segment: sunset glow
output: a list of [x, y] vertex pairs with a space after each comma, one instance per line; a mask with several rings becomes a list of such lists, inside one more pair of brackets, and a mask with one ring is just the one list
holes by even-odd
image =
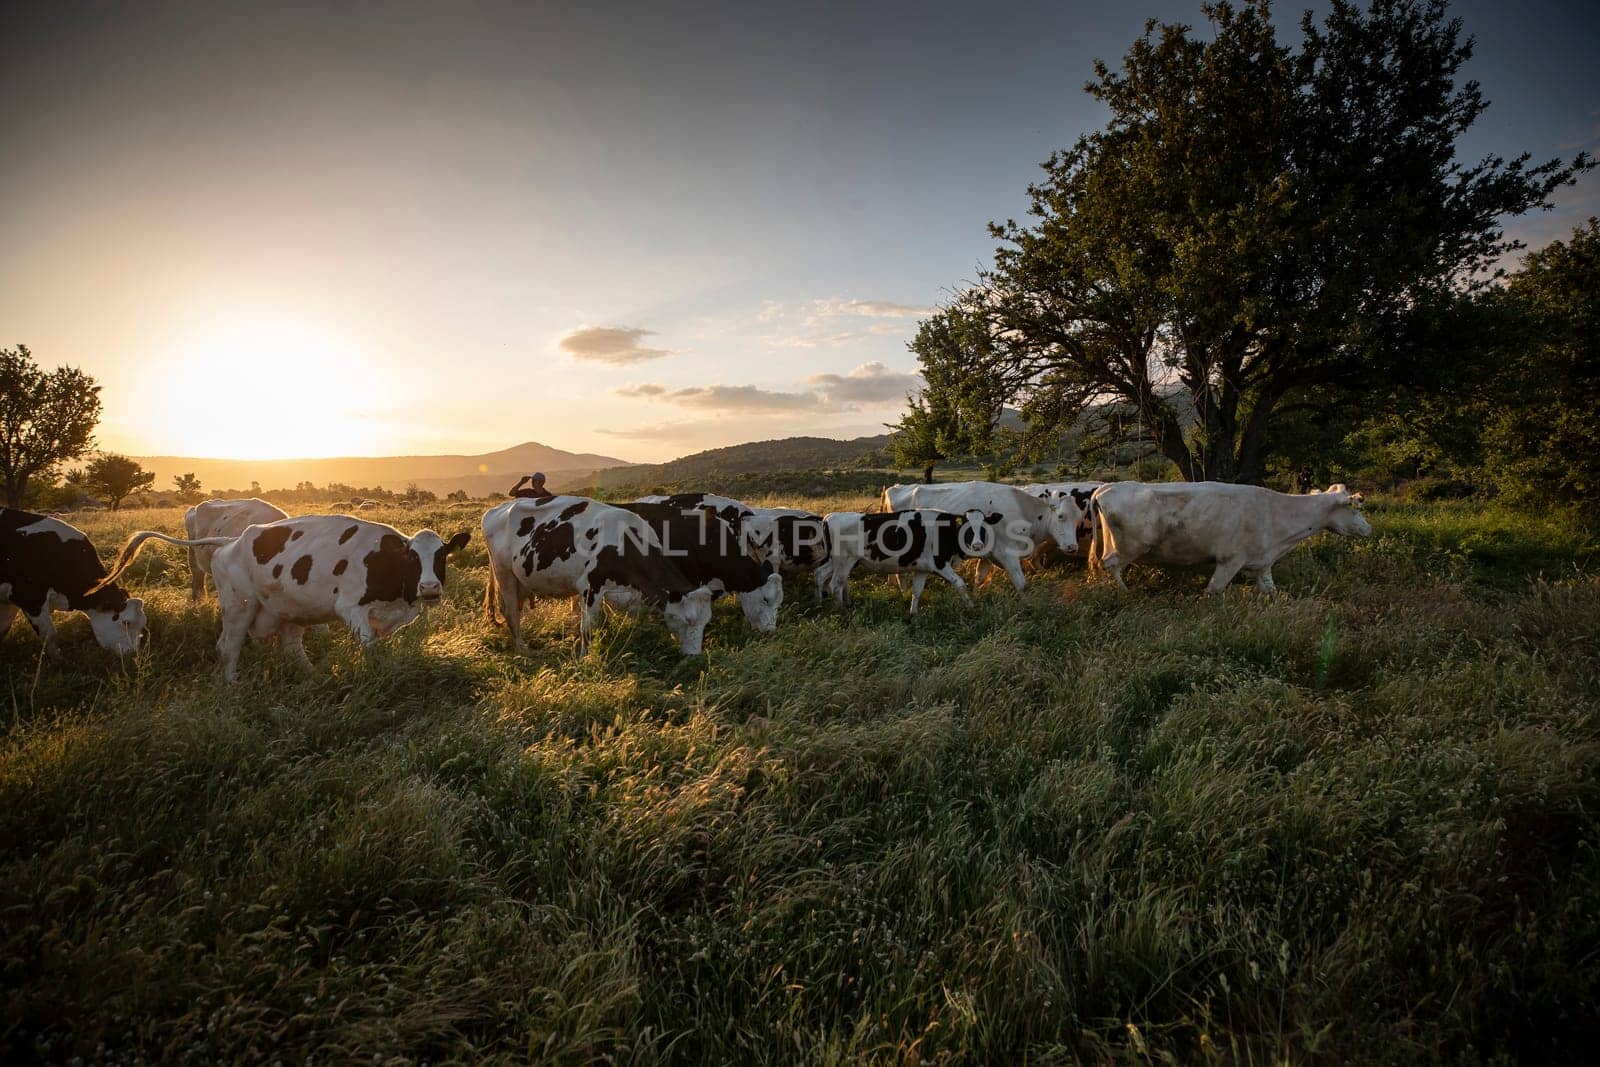
[[389, 428], [380, 416], [381, 406], [393, 399], [387, 387], [374, 394], [375, 366], [357, 347], [322, 327], [259, 313], [227, 318], [203, 328], [182, 341], [139, 382], [141, 412], [166, 429], [163, 437], [175, 454], [242, 459], [292, 458], [373, 454], [388, 446]]

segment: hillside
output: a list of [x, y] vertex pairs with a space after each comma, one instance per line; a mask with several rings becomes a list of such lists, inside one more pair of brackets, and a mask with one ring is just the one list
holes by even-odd
[[212, 459], [167, 456], [135, 457], [146, 469], [155, 471], [157, 490], [170, 488], [173, 476], [193, 472], [206, 489], [245, 489], [255, 481], [265, 488], [289, 488], [307, 480], [320, 486], [335, 482], [361, 487], [403, 488], [409, 482], [442, 495], [461, 488], [474, 496], [503, 491], [522, 474], [542, 469], [555, 484], [581, 479], [599, 468], [627, 468], [626, 460], [597, 454], [574, 453], [535, 442], [527, 442], [506, 449], [477, 455], [440, 455], [267, 460]]
[[815, 437], [795, 437], [747, 443], [704, 451], [659, 464], [641, 464], [598, 470], [586, 483], [600, 491], [613, 492], [622, 488], [645, 490], [655, 487], [701, 486], [711, 480], [724, 480], [731, 476], [844, 468], [875, 467], [887, 462], [888, 434], [845, 440]]

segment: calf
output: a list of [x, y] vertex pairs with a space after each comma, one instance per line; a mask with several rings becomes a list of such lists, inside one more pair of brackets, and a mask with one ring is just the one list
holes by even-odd
[[210, 566], [224, 623], [218, 646], [226, 681], [235, 681], [239, 656], [247, 635], [263, 640], [275, 637], [306, 666], [310, 666], [302, 642], [306, 626], [341, 620], [349, 626], [363, 647], [415, 620], [422, 605], [441, 600], [448, 555], [466, 546], [471, 535], [464, 530], [445, 543], [435, 531], [425, 529], [408, 538], [390, 526], [342, 515], [311, 515], [251, 526], [236, 537], [178, 539], [152, 530], [132, 534], [107, 582], [123, 572], [151, 537], [175, 545], [216, 547]]
[[[287, 512], [263, 500], [253, 498], [240, 500], [208, 500], [186, 510], [184, 521], [186, 536], [190, 540], [216, 537], [234, 538], [251, 525], [265, 524], [289, 517]], [[206, 577], [210, 574], [212, 557], [216, 549], [208, 544], [188, 547], [188, 560], [191, 576], [191, 601], [197, 603], [204, 598]]]
[[659, 537], [644, 519], [628, 510], [580, 497], [558, 496], [548, 501], [512, 500], [488, 510], [482, 521], [492, 574], [486, 596], [503, 611], [516, 649], [526, 651], [520, 625], [521, 604], [528, 597], [578, 598], [580, 613], [579, 657], [586, 655], [589, 639], [604, 602], [649, 606], [660, 611], [684, 655], [696, 655], [701, 651], [704, 628], [711, 618], [713, 593], [687, 576], [663, 550]]
[[86, 534], [60, 520], [17, 509], [0, 508], [0, 637], [8, 631], [20, 610], [41, 638], [45, 653], [57, 654], [56, 631], [53, 622], [53, 611], [79, 610], [87, 615], [99, 645], [121, 656], [132, 654], [140, 645], [147, 622], [142, 599], [129, 597], [123, 589], [105, 578], [106, 572]]
[[1372, 527], [1359, 511], [1364, 498], [1336, 484], [1326, 492], [1299, 496], [1281, 493], [1256, 486], [1209, 482], [1149, 484], [1124, 481], [1103, 486], [1092, 498], [1096, 517], [1094, 554], [1124, 590], [1123, 569], [1140, 558], [1167, 565], [1212, 564], [1216, 567], [1205, 591], [1213, 594], [1225, 588], [1241, 570], [1254, 573], [1258, 587], [1269, 593], [1276, 591], [1270, 570], [1278, 559], [1313, 534], [1325, 530], [1348, 536], [1368, 536]]
[[927, 576], [934, 573], [953, 585], [966, 603], [972, 602], [964, 582], [954, 569], [954, 563], [986, 552], [999, 532], [1002, 516], [973, 511], [960, 515], [928, 510], [907, 510], [871, 513], [835, 512], [826, 516], [829, 533], [830, 554], [825, 575], [819, 574], [819, 587], [826, 580], [841, 607], [849, 602], [848, 578], [857, 564], [878, 573], [914, 574], [910, 614], [915, 616]]
[[685, 577], [715, 593], [729, 593], [737, 596], [748, 623], [759, 632], [769, 633], [775, 630], [783, 593], [783, 580], [774, 561], [758, 562], [743, 550], [737, 530], [708, 509], [686, 510], [670, 504], [636, 502], [619, 506], [645, 520], [656, 534], [667, 556], [673, 560]]
[[974, 510], [1002, 516], [1001, 528], [983, 557], [1005, 570], [1018, 593], [1027, 585], [1021, 563], [1032, 556], [1042, 541], [1053, 540], [1064, 552], [1075, 552], [1082, 510], [1070, 495], [1048, 502], [1013, 486], [990, 482], [893, 485], [883, 491], [882, 510], [889, 511], [911, 508], [932, 508], [956, 514]]

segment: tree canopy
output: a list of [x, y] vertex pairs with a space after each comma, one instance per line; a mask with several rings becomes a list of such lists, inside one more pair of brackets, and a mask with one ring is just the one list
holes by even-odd
[[1100, 62], [1086, 90], [1111, 110], [1109, 123], [1047, 160], [1044, 179], [1029, 188], [1031, 223], [1008, 221], [990, 227], [999, 244], [992, 269], [942, 313], [982, 337], [959, 368], [930, 385], [926, 399], [963, 410], [1017, 402], [1036, 431], [1053, 432], [1095, 405], [1128, 404], [1153, 442], [1190, 479], [1260, 481], [1273, 423], [1309, 406], [1350, 402], [1429, 370], [1431, 309], [1487, 282], [1497, 259], [1519, 246], [1506, 238], [1499, 221], [1540, 207], [1591, 160], [1458, 159], [1458, 140], [1488, 106], [1477, 84], [1456, 79], [1473, 46], [1439, 0], [1376, 0], [1369, 9], [1338, 0], [1320, 23], [1306, 15], [1296, 48], [1278, 42], [1266, 1], [1202, 7], [1215, 33], [1201, 38], [1185, 26], [1149, 23], [1116, 70]]
[[32, 485], [53, 484], [59, 466], [83, 456], [94, 445], [93, 433], [101, 412], [100, 387], [83, 371], [63, 366], [47, 373], [39, 368], [27, 346], [19, 344], [15, 350], [0, 348], [0, 490], [8, 507], [25, 505]]

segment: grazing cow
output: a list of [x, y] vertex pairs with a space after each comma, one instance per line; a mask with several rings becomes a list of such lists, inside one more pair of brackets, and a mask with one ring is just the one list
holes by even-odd
[[1002, 516], [1002, 528], [983, 555], [985, 559], [1004, 569], [1018, 593], [1027, 585], [1021, 563], [1032, 556], [1042, 541], [1053, 540], [1065, 553], [1077, 551], [1077, 530], [1083, 512], [1070, 495], [1054, 501], [1045, 501], [1014, 486], [979, 481], [954, 483], [895, 485], [883, 490], [882, 510], [887, 512], [915, 508], [930, 508], [952, 513], [963, 513], [974, 510]]
[[972, 602], [964, 582], [954, 569], [954, 563], [987, 552], [993, 539], [999, 535], [1003, 516], [974, 510], [960, 515], [924, 509], [872, 513], [836, 512], [826, 516], [829, 533], [830, 555], [825, 574], [819, 572], [819, 585], [826, 580], [841, 607], [849, 602], [848, 579], [857, 564], [878, 573], [914, 574], [910, 614], [915, 617], [927, 575], [934, 573], [953, 585], [966, 603]]
[[46, 654], [58, 653], [53, 611], [81, 610], [88, 616], [95, 638], [102, 647], [124, 657], [138, 650], [147, 623], [142, 599], [132, 598], [114, 582], [102, 581], [106, 572], [86, 534], [63, 521], [18, 509], [0, 508], [0, 637], [7, 633], [20, 609], [40, 637]]
[[736, 529], [707, 509], [685, 510], [670, 504], [635, 502], [619, 506], [645, 520], [656, 534], [664, 550], [687, 579], [716, 593], [730, 593], [737, 597], [748, 622], [759, 632], [769, 633], [775, 630], [783, 594], [783, 581], [775, 562], [758, 562], [745, 552]]
[[1146, 483], [1123, 482], [1106, 485], [1094, 494], [1096, 556], [1124, 590], [1123, 569], [1140, 558], [1167, 565], [1216, 565], [1205, 592], [1214, 593], [1224, 589], [1241, 570], [1255, 574], [1257, 586], [1270, 594], [1276, 590], [1270, 570], [1276, 561], [1309, 536], [1324, 530], [1348, 536], [1368, 536], [1372, 527], [1359, 510], [1364, 497], [1337, 484], [1325, 492], [1299, 496], [1277, 492], [1256, 486], [1209, 482]]
[[756, 560], [763, 562], [772, 561], [784, 570], [813, 569], [825, 563], [828, 556], [826, 524], [822, 517], [803, 509], [753, 507], [731, 498], [705, 493], [681, 493], [641, 497], [635, 502], [648, 504], [661, 503], [684, 509], [707, 509], [734, 528]]
[[704, 628], [711, 618], [713, 593], [683, 573], [676, 560], [667, 555], [649, 522], [629, 511], [582, 497], [558, 496], [548, 501], [512, 500], [490, 509], [482, 520], [492, 575], [486, 595], [491, 611], [496, 598], [518, 651], [526, 651], [520, 625], [521, 604], [529, 597], [578, 598], [580, 613], [579, 657], [586, 655], [592, 630], [605, 601], [625, 606], [647, 605], [660, 611], [684, 655], [695, 655], [701, 652]]
[[[250, 526], [270, 523], [288, 517], [287, 512], [263, 500], [252, 498], [239, 500], [209, 500], [189, 508], [185, 514], [184, 523], [187, 538], [236, 537]], [[188, 548], [188, 560], [191, 576], [191, 601], [197, 603], [204, 598], [206, 576], [210, 574], [212, 557], [216, 549], [207, 544]]]
[[152, 530], [132, 534], [107, 582], [123, 572], [151, 537], [178, 546], [214, 546], [211, 569], [224, 624], [218, 646], [226, 681], [236, 680], [238, 659], [247, 635], [264, 641], [275, 636], [309, 668], [302, 641], [305, 627], [340, 620], [347, 623], [363, 647], [415, 620], [422, 605], [441, 600], [448, 555], [469, 543], [470, 533], [462, 530], [448, 542], [427, 528], [408, 538], [390, 526], [343, 515], [310, 515], [250, 526], [237, 537], [178, 539]]

